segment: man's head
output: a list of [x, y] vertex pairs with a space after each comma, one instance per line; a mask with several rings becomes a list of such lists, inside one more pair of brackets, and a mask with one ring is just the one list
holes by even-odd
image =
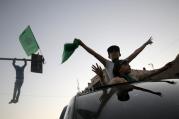
[[121, 55], [120, 52], [120, 48], [118, 46], [114, 45], [110, 46], [107, 50], [108, 54], [108, 56], [112, 61], [117, 60], [118, 60]]
[[118, 60], [120, 61], [116, 61], [114, 64], [113, 73], [114, 77], [120, 76], [126, 74], [130, 73], [131, 71], [131, 70], [130, 66], [128, 62], [124, 60]]

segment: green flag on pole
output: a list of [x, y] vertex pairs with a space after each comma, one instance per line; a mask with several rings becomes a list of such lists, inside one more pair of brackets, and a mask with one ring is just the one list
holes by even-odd
[[76, 39], [72, 42], [74, 43], [67, 43], [64, 45], [64, 49], [62, 58], [62, 62], [63, 64], [66, 60], [70, 59], [69, 58], [78, 47], [80, 43], [81, 42], [77, 39]]
[[29, 25], [24, 31], [20, 34], [19, 39], [20, 42], [27, 55], [30, 56], [30, 55], [35, 53], [39, 48], [39, 47], [36, 40], [30, 27]]

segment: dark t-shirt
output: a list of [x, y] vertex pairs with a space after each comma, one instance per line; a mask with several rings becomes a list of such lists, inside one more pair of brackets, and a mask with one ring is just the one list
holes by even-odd
[[24, 68], [26, 67], [21, 66], [23, 67], [18, 66], [14, 66], [14, 67], [16, 71], [16, 81], [23, 81], [24, 77]]

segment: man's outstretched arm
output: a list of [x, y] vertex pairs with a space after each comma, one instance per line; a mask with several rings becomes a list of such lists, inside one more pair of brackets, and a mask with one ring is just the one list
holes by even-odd
[[152, 41], [152, 37], [150, 37], [148, 41], [143, 44], [142, 46], [137, 49], [128, 57], [126, 59], [129, 63], [143, 50], [146, 46], [153, 43]]
[[149, 72], [145, 77], [144, 75], [143, 80], [148, 79], [151, 77], [161, 73], [165, 71], [173, 66], [175, 60], [173, 61], [172, 61], [168, 63], [164, 66], [158, 69], [153, 70], [149, 71]]
[[[172, 67], [176, 61], [179, 58], [179, 54], [177, 55], [176, 58], [172, 61], [167, 63], [166, 65], [159, 69], [156, 69], [156, 70], [151, 70], [152, 73], [148, 77], [151, 77], [158, 74]], [[153, 71], [153, 72], [152, 71]]]
[[105, 66], [106, 66], [106, 62], [107, 60], [103, 57], [90, 48], [86, 45], [79, 39], [75, 39], [78, 40], [79, 40], [80, 44], [86, 51], [92, 55], [97, 59]]

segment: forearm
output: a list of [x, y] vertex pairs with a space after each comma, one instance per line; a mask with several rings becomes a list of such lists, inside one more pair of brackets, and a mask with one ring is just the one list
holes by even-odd
[[105, 81], [105, 76], [103, 75], [98, 75], [100, 79], [100, 83], [102, 86], [107, 84]]
[[117, 77], [114, 78], [108, 82], [109, 85], [114, 84], [124, 83], [129, 82], [123, 78]]
[[142, 46], [137, 49], [127, 58], [125, 59], [129, 62], [131, 62], [142, 50], [143, 52], [143, 50], [147, 45], [147, 43], [144, 43]]
[[95, 57], [97, 59], [98, 59], [105, 67], [106, 63], [105, 61], [107, 60], [93, 50], [87, 46], [82, 42], [81, 41], [81, 46], [89, 53]]
[[163, 67], [159, 69], [151, 70], [151, 72], [148, 76], [147, 78], [149, 78], [156, 75], [161, 73], [167, 70], [168, 68], [164, 66], [165, 67]]

